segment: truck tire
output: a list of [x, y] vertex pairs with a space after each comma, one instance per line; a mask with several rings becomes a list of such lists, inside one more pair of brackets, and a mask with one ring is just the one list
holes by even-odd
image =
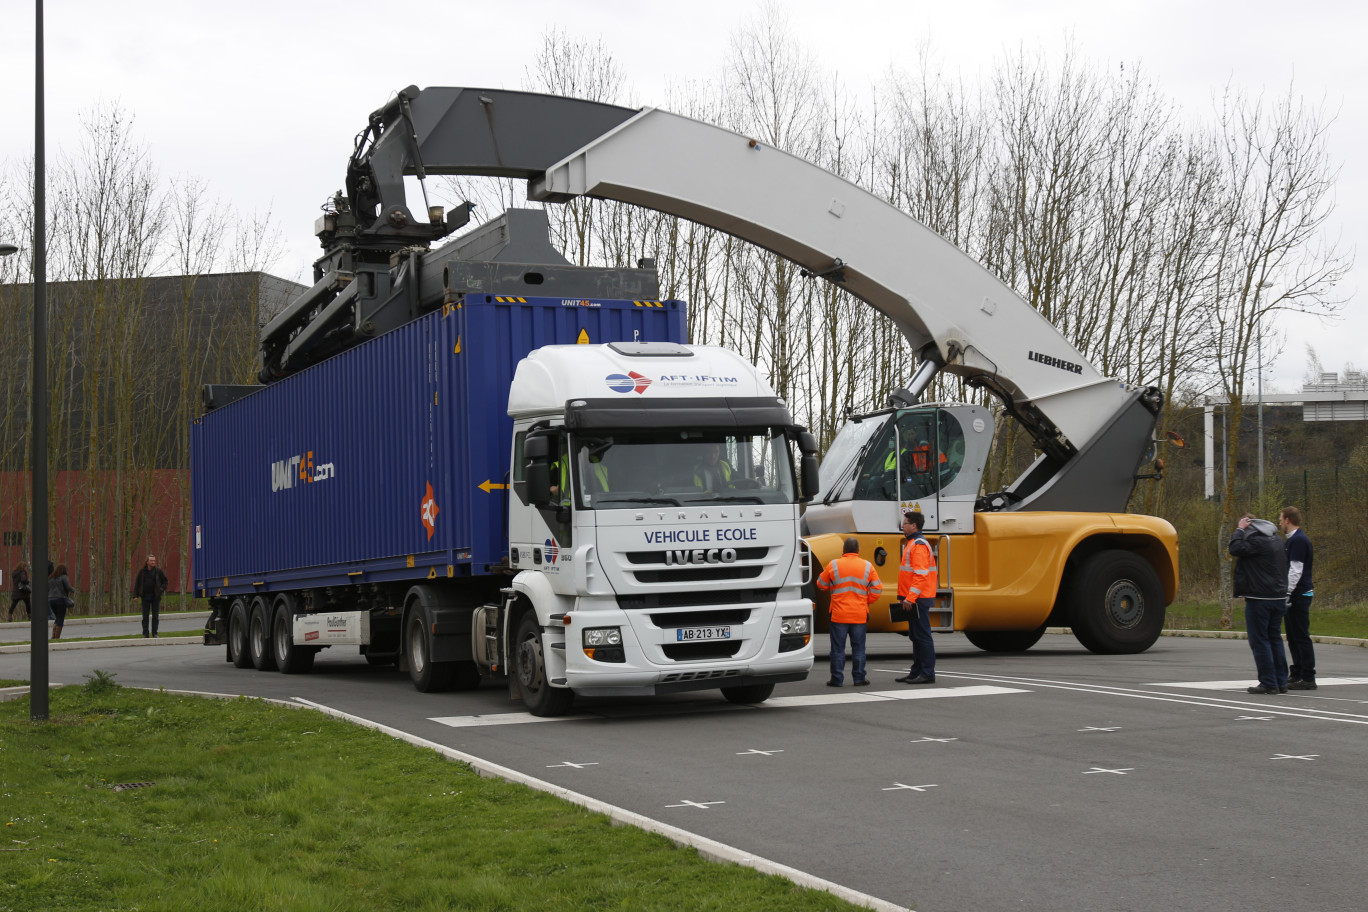
[[259, 671], [275, 670], [276, 664], [270, 648], [271, 615], [270, 604], [263, 596], [255, 596], [250, 605], [248, 631], [248, 642], [252, 665]]
[[1043, 624], [1032, 630], [986, 631], [964, 631], [965, 635], [971, 644], [985, 651], [995, 653], [1010, 653], [1026, 651], [1038, 642], [1045, 632], [1047, 625]]
[[273, 619], [271, 631], [271, 652], [279, 671], [286, 674], [308, 673], [312, 668], [317, 648], [297, 645], [293, 642], [293, 622], [296, 612], [295, 600], [287, 594], [282, 594], [275, 599], [273, 610]]
[[520, 620], [512, 651], [516, 678], [523, 702], [533, 715], [546, 717], [562, 715], [568, 711], [573, 701], [573, 693], [568, 689], [552, 687], [546, 675], [541, 629], [534, 611], [527, 611]]
[[1100, 552], [1087, 559], [1072, 578], [1069, 596], [1069, 620], [1075, 636], [1088, 650], [1100, 654], [1133, 654], [1145, 651], [1158, 639], [1165, 619], [1164, 591], [1157, 574], [1147, 561], [1130, 551], [1115, 549]]
[[772, 684], [755, 684], [721, 688], [721, 693], [728, 702], [740, 705], [747, 705], [761, 703], [768, 699], [773, 693], [776, 685]]
[[432, 651], [429, 636], [430, 625], [427, 618], [427, 614], [422, 605], [415, 603], [411, 608], [405, 627], [404, 645], [411, 680], [417, 690], [424, 693], [442, 692], [451, 689], [454, 671], [452, 662], [437, 663], [431, 660]]
[[235, 598], [229, 607], [227, 623], [228, 627], [227, 648], [230, 659], [236, 668], [251, 668], [252, 662], [248, 640], [249, 612], [247, 600], [242, 598]]

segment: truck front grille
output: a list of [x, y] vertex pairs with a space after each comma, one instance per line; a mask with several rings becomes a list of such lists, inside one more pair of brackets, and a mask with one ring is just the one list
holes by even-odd
[[741, 625], [748, 621], [751, 613], [751, 609], [726, 609], [724, 610], [701, 610], [651, 614], [650, 619], [658, 628], [670, 628], [715, 625]]
[[[655, 565], [678, 566], [669, 564], [667, 558], [669, 551], [642, 551], [638, 552], [626, 552], [625, 555], [629, 563], [639, 565]], [[763, 560], [768, 555], [769, 547], [746, 547], [733, 549], [736, 553], [736, 561]], [[683, 549], [674, 553], [691, 553], [693, 549]], [[720, 550], [714, 547], [706, 550]]]
[[694, 589], [677, 592], [656, 593], [637, 595], [618, 595], [616, 599], [620, 608], [625, 611], [654, 611], [661, 609], [678, 607], [693, 608], [711, 605], [731, 605], [749, 603], [774, 603], [778, 597], [778, 590], [773, 588], [755, 589], [729, 587], [721, 589], [701, 591]]
[[677, 583], [753, 579], [759, 577], [764, 569], [764, 566], [709, 565], [697, 567], [675, 569], [639, 570], [632, 573], [639, 583]]
[[699, 661], [734, 657], [742, 645], [738, 639], [732, 641], [722, 641], [680, 644], [666, 644], [662, 646], [662, 650], [667, 658], [676, 661]]

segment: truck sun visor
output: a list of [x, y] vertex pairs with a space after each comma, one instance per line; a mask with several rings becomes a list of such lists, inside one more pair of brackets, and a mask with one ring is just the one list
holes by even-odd
[[619, 399], [576, 399], [566, 404], [566, 426], [573, 430], [620, 428], [627, 426], [638, 428], [682, 427], [715, 428], [752, 427], [788, 427], [793, 425], [792, 417], [782, 401], [775, 397], [718, 397], [674, 401], [660, 400], [647, 403], [626, 401]]

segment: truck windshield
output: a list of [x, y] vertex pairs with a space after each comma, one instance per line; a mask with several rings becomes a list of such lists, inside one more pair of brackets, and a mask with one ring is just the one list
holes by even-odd
[[681, 430], [615, 431], [580, 437], [575, 442], [576, 496], [578, 507], [595, 509], [618, 509], [634, 504], [751, 503], [795, 503], [796, 497], [789, 443], [781, 429], [766, 428], [749, 430], [707, 431]]

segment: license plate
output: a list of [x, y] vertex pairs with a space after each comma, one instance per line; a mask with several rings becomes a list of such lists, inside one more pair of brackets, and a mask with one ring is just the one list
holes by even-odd
[[681, 628], [676, 630], [677, 642], [692, 642], [730, 639], [731, 629], [729, 625], [721, 625], [719, 626], [708, 626]]

